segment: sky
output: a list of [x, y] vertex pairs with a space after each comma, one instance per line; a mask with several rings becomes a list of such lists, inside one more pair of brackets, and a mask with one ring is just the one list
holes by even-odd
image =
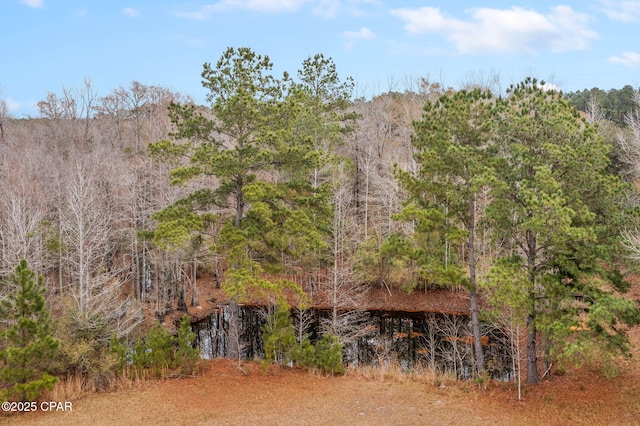
[[227, 47], [247, 47], [272, 59], [276, 76], [286, 71], [295, 76], [305, 59], [318, 53], [333, 59], [342, 78], [353, 77], [356, 83], [356, 96], [368, 97], [388, 90], [402, 91], [421, 78], [457, 89], [470, 82], [486, 82], [499, 77], [501, 90], [530, 76], [550, 82], [566, 92], [598, 87], [604, 90], [640, 85], [640, 1], [624, 0], [537, 1], [461, 0], [447, 2], [396, 0], [107, 0], [0, 0], [0, 99], [4, 99], [12, 116], [19, 118], [39, 116], [35, 104], [50, 92], [61, 94], [63, 89], [81, 88], [87, 78], [99, 96], [105, 96], [120, 86], [128, 87], [132, 81], [167, 87], [203, 103], [207, 92], [202, 86], [200, 74], [204, 63], [215, 64]]

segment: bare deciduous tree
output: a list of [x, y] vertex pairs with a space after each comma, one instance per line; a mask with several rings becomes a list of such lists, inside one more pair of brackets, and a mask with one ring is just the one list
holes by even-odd
[[0, 142], [4, 141], [5, 135], [5, 124], [8, 120], [9, 116], [8, 108], [5, 100], [4, 99], [0, 99]]
[[625, 123], [628, 125], [629, 131], [618, 131], [618, 143], [622, 153], [621, 160], [625, 163], [627, 171], [631, 180], [637, 180], [640, 176], [640, 91], [635, 91], [633, 98], [635, 105], [634, 110], [625, 116]]
[[141, 322], [143, 318], [139, 307], [123, 294], [124, 282], [117, 277], [121, 274], [113, 260], [115, 250], [113, 238], [115, 231], [115, 218], [106, 207], [109, 197], [100, 186], [98, 178], [90, 171], [90, 166], [77, 160], [61, 184], [63, 192], [63, 205], [60, 221], [62, 243], [65, 248], [63, 262], [67, 271], [70, 284], [69, 292], [75, 300], [78, 314], [78, 320], [88, 327], [98, 318], [102, 318], [119, 336], [126, 335]]
[[2, 146], [3, 155], [0, 159], [0, 181], [3, 189], [0, 193], [0, 242], [2, 253], [0, 260], [0, 274], [5, 275], [11, 273], [22, 258], [26, 259], [33, 270], [41, 274], [46, 272], [46, 256], [43, 235], [43, 223], [47, 217], [47, 210], [50, 200], [47, 186], [46, 173], [41, 162], [42, 154], [38, 148], [26, 143], [19, 152], [12, 146]]
[[48, 136], [53, 143], [64, 144], [73, 143], [77, 144], [89, 142], [92, 138], [91, 127], [94, 117], [94, 110], [97, 99], [97, 92], [93, 87], [90, 78], [84, 78], [83, 87], [79, 89], [62, 88], [62, 94], [58, 95], [52, 92], [48, 92], [46, 98], [38, 102], [37, 106], [41, 117], [45, 119], [49, 130]]
[[[362, 310], [362, 306], [366, 289], [353, 271], [351, 260], [355, 246], [355, 239], [357, 234], [352, 217], [349, 213], [351, 203], [350, 196], [350, 189], [346, 186], [337, 186], [333, 197], [334, 215], [332, 230], [331, 252], [332, 256], [332, 267], [328, 276], [321, 283], [322, 290], [331, 308], [330, 315], [322, 323], [324, 332], [338, 336], [344, 344], [353, 341], [363, 334], [368, 314]], [[333, 179], [337, 182], [343, 182], [346, 177], [345, 170], [345, 164], [341, 163], [334, 170]]]

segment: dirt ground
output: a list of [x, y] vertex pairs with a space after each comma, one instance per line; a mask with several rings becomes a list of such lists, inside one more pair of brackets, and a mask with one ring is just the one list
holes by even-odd
[[[611, 379], [605, 378], [601, 372], [587, 368], [552, 376], [536, 386], [524, 386], [522, 399], [518, 400], [517, 388], [514, 383], [491, 382], [485, 390], [473, 381], [456, 381], [435, 377], [431, 374], [407, 375], [396, 371], [366, 370], [348, 371], [345, 376], [329, 377], [294, 369], [272, 367], [264, 373], [258, 363], [243, 362], [239, 364], [226, 360], [203, 361], [200, 376], [134, 384], [113, 392], [93, 394], [71, 402], [73, 411], [43, 412], [39, 404], [37, 412], [10, 415], [0, 412], [0, 425], [320, 425], [612, 425], [640, 425], [640, 326], [630, 332], [634, 358], [621, 362], [621, 374]], [[422, 305], [416, 307], [416, 294], [410, 302], [381, 288], [370, 300], [373, 309], [376, 302], [399, 309], [434, 308], [458, 311], [468, 304], [463, 295], [443, 297], [435, 307], [433, 295]], [[201, 299], [210, 303], [190, 314], [203, 313], [213, 308], [218, 295], [208, 294]], [[640, 285], [634, 287], [633, 299], [640, 300]]]
[[[523, 400], [517, 401], [517, 390], [513, 384], [491, 382], [486, 390], [473, 381], [461, 382], [437, 379], [430, 375], [410, 376], [393, 371], [353, 371], [341, 377], [325, 377], [297, 369], [273, 368], [264, 373], [257, 362], [237, 364], [227, 360], [206, 361], [199, 377], [150, 382], [113, 392], [94, 394], [72, 402], [72, 412], [36, 412], [0, 417], [0, 424], [27, 425], [288, 425], [529, 425], [640, 425], [640, 361], [636, 359], [624, 365], [622, 374], [612, 380], [586, 368], [550, 378], [538, 386], [525, 387]], [[635, 332], [636, 344], [640, 333]]]

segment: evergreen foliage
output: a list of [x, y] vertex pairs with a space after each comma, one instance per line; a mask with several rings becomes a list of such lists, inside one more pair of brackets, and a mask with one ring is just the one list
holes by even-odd
[[197, 347], [196, 346], [196, 335], [191, 326], [191, 322], [188, 316], [184, 315], [182, 318], [175, 340], [176, 351], [175, 352], [175, 356], [177, 367], [179, 367], [182, 374], [193, 374], [197, 371], [197, 367], [200, 359], [200, 355]]
[[273, 313], [269, 315], [262, 329], [262, 335], [264, 344], [265, 356], [265, 363], [276, 363], [284, 366], [293, 360], [297, 343], [294, 329], [289, 307], [285, 302], [281, 302], [276, 305]]
[[316, 367], [316, 348], [306, 336], [294, 349], [294, 359], [298, 366], [302, 368], [308, 369]]
[[625, 117], [632, 112], [635, 107], [634, 98], [635, 89], [630, 85], [626, 85], [620, 89], [613, 88], [606, 91], [596, 87], [589, 89], [585, 89], [567, 93], [565, 96], [579, 111], [587, 111], [587, 107], [590, 101], [594, 100], [602, 106], [603, 112], [606, 118], [614, 122], [619, 126], [626, 126]]
[[[417, 175], [397, 170], [398, 177], [410, 196], [398, 219], [414, 221], [415, 227], [412, 244], [422, 248], [418, 260], [427, 279], [437, 282], [464, 286], [469, 290], [471, 302], [470, 307], [478, 373], [482, 374], [484, 367], [483, 351], [481, 343], [476, 266], [477, 261], [475, 237], [479, 213], [476, 206], [480, 192], [488, 188], [495, 177], [494, 163], [497, 157], [497, 148], [494, 143], [496, 110], [494, 98], [490, 92], [479, 89], [468, 91], [463, 90], [451, 95], [441, 96], [436, 102], [425, 104], [421, 121], [414, 123], [415, 133], [411, 143], [418, 150], [414, 157], [420, 166]], [[452, 248], [463, 242], [466, 247], [466, 265]]]
[[115, 372], [125, 374], [128, 363], [128, 357], [129, 351], [128, 347], [124, 343], [119, 340], [115, 334], [113, 334], [109, 342], [109, 348], [110, 352], [115, 359], [115, 367], [114, 365]]
[[151, 153], [160, 159], [174, 159], [184, 155], [189, 156], [189, 163], [175, 167], [171, 174], [173, 184], [184, 183], [200, 176], [215, 176], [219, 182], [216, 187], [200, 189], [155, 216], [159, 223], [155, 238], [176, 242], [189, 240], [188, 234], [202, 229], [207, 222], [220, 224], [220, 231], [212, 249], [226, 257], [227, 264], [233, 266], [225, 276], [224, 287], [233, 300], [237, 300], [251, 290], [278, 291], [278, 287], [261, 278], [265, 270], [275, 272], [282, 268], [282, 257], [297, 259], [324, 246], [323, 233], [327, 226], [330, 211], [327, 186], [313, 186], [309, 178], [312, 171], [321, 165], [323, 154], [314, 145], [311, 134], [320, 128], [305, 121], [312, 103], [311, 93], [291, 81], [287, 73], [280, 80], [271, 74], [272, 64], [268, 57], [259, 55], [246, 48], [229, 48], [215, 65], [205, 64], [202, 75], [204, 87], [210, 91], [207, 97], [214, 118], [192, 105], [171, 105], [172, 118], [176, 126], [175, 141], [162, 141], [150, 146]]
[[314, 368], [326, 374], [343, 374], [345, 370], [342, 359], [343, 353], [343, 347], [338, 336], [326, 333], [314, 344], [307, 338], [303, 338], [301, 342], [297, 342], [290, 309], [285, 302], [279, 302], [268, 318], [262, 329], [265, 349], [265, 359], [263, 363], [263, 369], [269, 364], [276, 363], [280, 365], [286, 365], [292, 362], [303, 368]]
[[0, 394], [0, 398], [4, 400], [33, 401], [44, 391], [51, 389], [58, 379], [49, 374], [50, 362], [59, 346], [59, 341], [52, 336], [50, 315], [44, 296], [44, 277], [36, 275], [29, 267], [26, 260], [22, 259], [8, 279], [10, 293], [0, 304], [0, 317], [2, 321], [0, 331], [0, 379], [7, 385]]
[[345, 370], [342, 358], [343, 346], [339, 339], [339, 337], [331, 334], [324, 334], [320, 340], [315, 344], [315, 367], [326, 374], [343, 374]]
[[[193, 374], [197, 369], [199, 354], [195, 344], [196, 335], [191, 329], [191, 323], [188, 316], [184, 315], [182, 319], [176, 336], [172, 336], [163, 326], [156, 322], [145, 338], [138, 339], [134, 345], [131, 354], [132, 370], [138, 374], [147, 374], [152, 377], [163, 378], [177, 370], [182, 374]], [[113, 350], [121, 356], [127, 356], [119, 344], [114, 341]]]
[[[325, 239], [332, 211], [329, 204], [329, 186], [319, 180], [317, 175], [323, 164], [326, 153], [319, 142], [338, 138], [341, 128], [337, 123], [337, 112], [345, 108], [351, 85], [339, 83], [333, 62], [320, 55], [306, 61], [300, 75], [302, 83], [294, 83], [286, 72], [280, 79], [271, 74], [272, 64], [268, 56], [259, 55], [247, 48], [228, 48], [214, 66], [206, 62], [202, 74], [203, 86], [210, 91], [207, 97], [210, 107], [206, 111], [193, 105], [171, 104], [171, 116], [176, 128], [173, 138], [150, 145], [150, 151], [156, 158], [174, 162], [176, 167], [171, 172], [172, 184], [183, 184], [203, 176], [215, 177], [216, 186], [198, 189], [186, 198], [156, 214], [159, 223], [154, 238], [176, 244], [188, 242], [193, 232], [202, 232], [207, 224], [214, 225], [219, 229], [211, 246], [214, 252], [224, 257], [229, 268], [224, 275], [223, 287], [231, 298], [230, 358], [238, 358], [237, 302], [248, 294], [280, 294], [286, 288], [302, 293], [292, 280], [266, 280], [265, 273], [281, 273], [288, 265], [322, 253], [326, 247]], [[189, 159], [184, 165], [174, 161], [185, 156]]]
[[545, 90], [532, 78], [510, 88], [509, 96], [501, 102], [500, 134], [498, 141], [504, 162], [500, 170], [500, 182], [494, 186], [494, 200], [487, 210], [497, 237], [505, 246], [504, 256], [493, 267], [490, 287], [494, 302], [505, 304], [525, 317], [528, 329], [527, 348], [527, 381], [534, 384], [540, 380], [536, 364], [538, 332], [544, 335], [551, 353], [557, 356], [581, 353], [587, 357], [586, 350], [597, 346], [611, 354], [627, 352], [626, 325], [638, 322], [638, 312], [633, 303], [620, 297], [614, 285], [619, 282], [615, 273], [616, 259], [622, 258], [621, 227], [625, 222], [625, 187], [619, 178], [608, 173], [607, 146], [597, 134], [595, 127], [588, 124], [560, 93]]
[[419, 166], [417, 174], [396, 170], [396, 174], [409, 195], [404, 209], [397, 219], [416, 223], [412, 243], [419, 252], [418, 260], [423, 267], [425, 278], [441, 284], [471, 286], [464, 272], [465, 267], [456, 250], [449, 249], [471, 238], [476, 219], [475, 204], [477, 193], [488, 185], [492, 178], [492, 165], [496, 152], [495, 146], [490, 142], [493, 136], [494, 101], [490, 93], [476, 89], [470, 92], [462, 91], [440, 97], [436, 102], [426, 104], [420, 121], [414, 123], [415, 133], [411, 142], [418, 150], [414, 157]]

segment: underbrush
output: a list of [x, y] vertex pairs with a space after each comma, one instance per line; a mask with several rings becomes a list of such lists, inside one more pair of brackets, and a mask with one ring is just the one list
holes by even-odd
[[403, 368], [397, 360], [387, 360], [375, 366], [366, 366], [350, 367], [346, 369], [345, 375], [369, 380], [390, 381], [396, 383], [401, 383], [412, 382], [436, 386], [440, 387], [459, 382], [453, 372], [444, 372], [419, 364], [407, 370]]
[[118, 374], [114, 374], [106, 380], [102, 380], [99, 386], [94, 378], [78, 373], [61, 377], [55, 385], [52, 390], [46, 393], [40, 398], [41, 400], [62, 401], [74, 401], [95, 393], [102, 392], [112, 392], [126, 389], [137, 388], [153, 381], [187, 377], [197, 377], [199, 370], [197, 367], [192, 374], [185, 374], [178, 372], [165, 369], [161, 370], [158, 374], [142, 370], [128, 369]]
[[78, 373], [72, 375], [68, 375], [60, 378], [53, 388], [43, 399], [54, 401], [72, 401], [80, 399], [88, 395], [100, 392], [110, 392], [134, 387], [139, 385], [144, 382], [138, 380], [134, 380], [124, 375], [115, 375], [100, 387], [96, 386], [94, 379]]
[[74, 323], [64, 323], [60, 330], [62, 345], [52, 364], [58, 380], [51, 390], [40, 395], [39, 399], [47, 400], [72, 401], [97, 392], [107, 392], [138, 386], [152, 380], [198, 375], [200, 364], [199, 351], [194, 347], [195, 335], [191, 329], [189, 318], [185, 315], [182, 320], [177, 335], [173, 336], [159, 324], [154, 325], [146, 336], [129, 345], [113, 337], [110, 339], [95, 332], [96, 326], [91, 329], [92, 333], [79, 333]]

